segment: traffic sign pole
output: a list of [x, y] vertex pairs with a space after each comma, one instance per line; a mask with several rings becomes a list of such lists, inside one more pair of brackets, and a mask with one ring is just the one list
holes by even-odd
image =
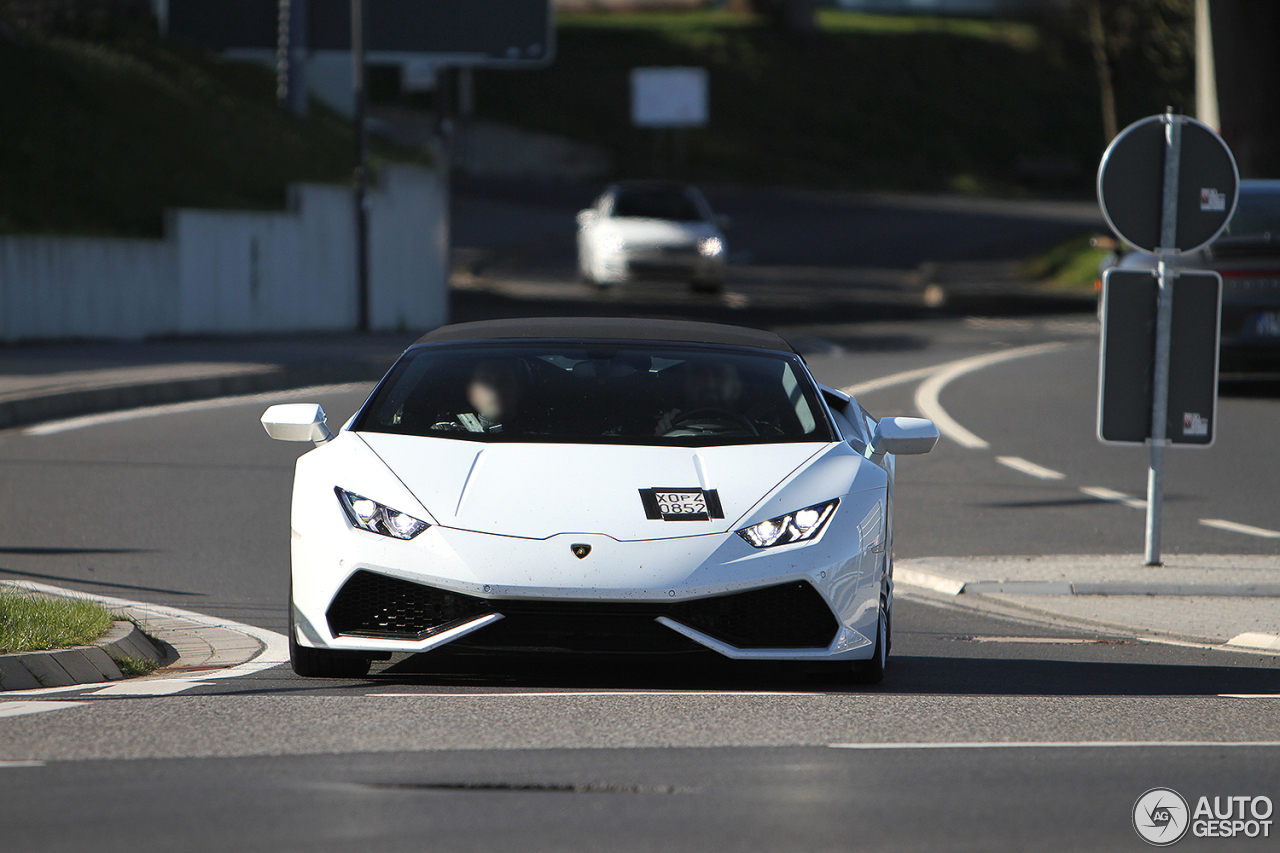
[[1161, 241], [1157, 253], [1158, 292], [1156, 326], [1149, 469], [1148, 475], [1145, 562], [1149, 566], [1161, 566], [1161, 530], [1163, 495], [1164, 451], [1168, 443], [1167, 422], [1170, 351], [1173, 303], [1172, 271], [1168, 265], [1175, 252], [1177, 229], [1179, 174], [1181, 154], [1181, 120], [1170, 110], [1163, 116], [1165, 135], [1165, 154], [1161, 226]]
[[351, 0], [351, 44], [353, 63], [354, 124], [355, 138], [354, 200], [357, 301], [357, 328], [361, 333], [370, 331], [370, 313], [367, 192], [368, 185], [367, 140], [365, 125], [367, 101], [365, 75], [365, 50], [363, 20], [364, 16], [363, 0]]

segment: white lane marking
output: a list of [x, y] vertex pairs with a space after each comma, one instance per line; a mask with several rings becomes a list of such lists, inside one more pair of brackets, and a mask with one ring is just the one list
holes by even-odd
[[1005, 466], [1036, 478], [1047, 480], [1060, 480], [1065, 478], [1064, 474], [1048, 468], [1041, 466], [1019, 457], [1007, 456], [998, 456], [995, 461]]
[[0, 769], [9, 768], [28, 768], [41, 767], [45, 766], [45, 762], [38, 760], [0, 760]]
[[870, 750], [994, 749], [1013, 749], [1114, 748], [1118, 747], [1129, 748], [1154, 747], [1167, 748], [1242, 747], [1280, 747], [1280, 741], [1221, 742], [1215, 741], [1119, 741], [1033, 742], [945, 742], [867, 743], [831, 743], [826, 746], [835, 749]]
[[1121, 504], [1136, 509], [1145, 510], [1148, 502], [1105, 487], [1081, 487], [1080, 492], [1101, 501]]
[[363, 694], [367, 697], [390, 698], [569, 698], [594, 697], [637, 697], [641, 696], [664, 697], [726, 697], [737, 696], [744, 697], [767, 696], [812, 696], [845, 695], [819, 692], [751, 691], [672, 691], [655, 690], [651, 691], [575, 691], [541, 692], [454, 692], [447, 693], [433, 692], [414, 693], [392, 692], [378, 692]]
[[1271, 538], [1280, 539], [1280, 531], [1271, 530], [1220, 519], [1201, 519], [1199, 523], [1208, 527], [1265, 538]]
[[947, 367], [950, 362], [937, 365], [906, 371], [859, 383], [840, 389], [847, 395], [854, 397], [874, 391], [926, 378]]
[[953, 363], [934, 374], [919, 386], [915, 395], [915, 405], [925, 417], [933, 421], [941, 433], [967, 449], [983, 449], [989, 447], [988, 443], [955, 421], [940, 404], [939, 394], [949, 383], [963, 375], [1003, 362], [1033, 355], [1057, 351], [1068, 345], [1059, 341], [1042, 344], [1027, 346], [971, 357]]
[[375, 382], [324, 385], [245, 395], [230, 396], [180, 403], [160, 405], [80, 416], [46, 422], [23, 429], [24, 434], [37, 436], [50, 435], [93, 426], [145, 418], [186, 413], [210, 409], [260, 403], [268, 404], [322, 394], [344, 393], [371, 390]]
[[[0, 718], [48, 712], [78, 706], [86, 703], [61, 700], [40, 701], [0, 701]], [[14, 691], [6, 695], [20, 695], [26, 691]]]
[[[6, 581], [7, 585], [63, 597], [83, 598], [101, 603], [111, 608], [128, 608], [161, 617], [188, 619], [210, 627], [219, 627], [249, 635], [262, 643], [263, 648], [258, 656], [247, 662], [220, 670], [201, 671], [198, 677], [203, 681], [218, 680], [245, 676], [289, 662], [288, 639], [284, 635], [254, 626], [176, 608], [69, 590], [55, 586], [26, 581]], [[37, 689], [7, 692], [6, 696], [26, 696], [83, 689], [86, 685], [75, 685], [69, 687]], [[174, 679], [183, 684], [192, 684], [189, 676]], [[151, 679], [149, 684], [161, 683], [164, 679]], [[145, 618], [142, 626], [145, 632]]]
[[1257, 699], [1280, 699], [1280, 694], [1218, 694], [1219, 698]]
[[947, 578], [930, 573], [898, 567], [894, 567], [893, 578], [896, 583], [928, 589], [949, 595], [958, 595], [962, 593], [966, 585], [966, 581]]
[[1275, 634], [1255, 632], [1246, 632], [1237, 635], [1228, 640], [1225, 645], [1238, 648], [1260, 650], [1280, 650], [1280, 636]]
[[105, 696], [153, 696], [172, 695], [195, 687], [208, 686], [210, 683], [163, 679], [120, 682], [83, 695], [92, 697]]

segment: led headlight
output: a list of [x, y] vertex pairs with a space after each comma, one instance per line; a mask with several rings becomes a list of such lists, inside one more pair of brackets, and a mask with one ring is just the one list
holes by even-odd
[[353, 492], [335, 486], [336, 494], [348, 518], [354, 526], [367, 531], [404, 540], [412, 539], [431, 525], [399, 511], [387, 507]]
[[816, 536], [833, 513], [839, 501], [835, 499], [774, 518], [737, 531], [740, 536], [755, 548], [766, 548], [806, 541]]
[[723, 251], [723, 241], [717, 237], [702, 238], [698, 242], [698, 252], [705, 257], [714, 257], [720, 255]]

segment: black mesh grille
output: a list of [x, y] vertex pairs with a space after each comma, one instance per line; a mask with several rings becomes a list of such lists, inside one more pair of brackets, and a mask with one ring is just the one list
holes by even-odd
[[491, 649], [565, 650], [611, 652], [679, 652], [702, 648], [655, 622], [657, 616], [665, 616], [739, 648], [826, 648], [840, 626], [818, 592], [805, 581], [721, 596], [675, 603], [587, 602], [560, 602], [549, 600], [485, 600], [360, 570], [345, 583], [328, 610], [328, 622], [333, 634], [419, 640], [492, 612], [503, 613], [504, 619], [461, 639], [460, 644]]
[[489, 603], [482, 599], [438, 589], [365, 571], [358, 571], [345, 583], [329, 607], [327, 617], [332, 634], [403, 639], [422, 639], [493, 611]]
[[817, 591], [806, 582], [797, 582], [740, 593], [677, 603], [670, 608], [670, 618], [739, 648], [799, 648], [826, 647], [832, 642], [839, 627], [837, 621]]

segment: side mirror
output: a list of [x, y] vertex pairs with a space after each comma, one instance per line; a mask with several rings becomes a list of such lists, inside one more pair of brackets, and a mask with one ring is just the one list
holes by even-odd
[[334, 435], [327, 426], [325, 413], [321, 405], [312, 403], [274, 405], [268, 408], [261, 417], [261, 422], [269, 436], [274, 439], [286, 441], [311, 441], [319, 446], [333, 439]]
[[585, 209], [578, 212], [575, 217], [578, 225], [583, 226], [587, 225], [591, 220], [595, 218], [596, 211], [592, 209]]
[[719, 214], [713, 217], [713, 222], [721, 232], [731, 230], [733, 226], [733, 220], [729, 215]]
[[939, 431], [933, 422], [927, 419], [908, 417], [885, 417], [880, 420], [875, 429], [868, 452], [869, 459], [878, 460], [886, 453], [897, 455], [915, 455], [928, 453], [934, 448], [940, 437]]

